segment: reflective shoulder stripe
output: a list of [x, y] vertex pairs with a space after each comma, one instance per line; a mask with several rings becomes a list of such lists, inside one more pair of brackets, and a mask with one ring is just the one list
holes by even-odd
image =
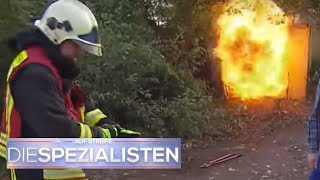
[[[6, 134], [9, 135], [10, 135], [10, 129], [11, 131], [10, 122], [11, 124], [10, 120], [13, 106], [14, 103], [13, 98], [11, 94], [10, 87], [11, 86], [7, 84], [6, 95], [6, 100], [5, 98], [6, 106], [5, 116], [6, 126]], [[8, 72], [6, 81], [9, 83], [10, 78], [14, 69], [17, 67], [28, 58], [27, 52], [25, 51], [23, 51], [19, 53], [13, 61], [10, 67]], [[7, 144], [5, 143], [1, 142], [5, 145]], [[3, 140], [2, 138], [1, 136], [1, 140]]]
[[94, 126], [96, 124], [103, 118], [107, 117], [100, 109], [96, 109], [92, 111], [91, 111], [87, 113], [86, 113], [85, 117], [85, 121], [84, 122], [90, 126]]
[[8, 82], [12, 73], [14, 69], [15, 68], [20, 65], [23, 61], [27, 59], [28, 56], [26, 51], [23, 51], [21, 52], [16, 56], [11, 65], [7, 75], [7, 82]]
[[80, 123], [81, 132], [80, 133], [80, 138], [92, 138], [92, 133], [90, 127], [87, 125]]
[[43, 172], [43, 178], [46, 179], [50, 180], [65, 179], [73, 179], [77, 178], [86, 179], [86, 176], [83, 170], [81, 169], [44, 169]]

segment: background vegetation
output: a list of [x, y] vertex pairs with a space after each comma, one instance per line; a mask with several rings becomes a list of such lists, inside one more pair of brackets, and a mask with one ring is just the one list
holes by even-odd
[[[215, 44], [214, 27], [212, 23], [218, 16], [223, 1], [213, 0], [86, 0], [85, 3], [92, 9], [98, 20], [104, 48], [104, 56], [98, 59], [91, 56], [86, 57], [79, 62], [82, 72], [77, 80], [89, 97], [88, 108], [98, 107], [124, 126], [142, 131], [144, 136], [153, 137], [170, 137], [195, 138], [209, 135], [214, 136], [231, 133], [233, 128], [240, 123], [239, 117], [235, 117], [224, 108], [220, 102], [222, 96], [221, 89], [217, 84], [219, 77], [215, 70], [216, 66], [211, 55], [211, 51]], [[3, 0], [0, 9], [0, 72], [1, 90], [3, 88], [7, 70], [13, 56], [6, 47], [7, 40], [18, 31], [30, 27], [32, 19], [40, 17], [43, 8], [47, 2], [40, 0]], [[290, 10], [296, 7], [301, 7], [301, 2], [296, 0], [290, 1], [278, 1]], [[315, 9], [320, 4], [312, 0], [312, 5]]]

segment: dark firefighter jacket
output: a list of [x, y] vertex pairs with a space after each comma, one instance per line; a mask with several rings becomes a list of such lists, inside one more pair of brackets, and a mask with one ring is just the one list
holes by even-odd
[[[60, 55], [58, 47], [53, 44], [38, 30], [30, 30], [18, 34], [15, 38], [10, 41], [10, 47], [18, 56], [15, 61], [19, 61], [19, 57], [25, 55], [20, 53], [24, 51], [27, 57], [32, 60], [21, 68], [10, 77], [9, 85], [10, 96], [14, 99], [13, 118], [12, 122], [6, 124], [5, 111], [3, 114], [1, 129], [1, 143], [0, 155], [5, 156], [3, 150], [6, 144], [6, 138], [12, 137], [37, 138], [55, 137], [68, 138], [80, 138], [78, 137], [88, 138], [101, 137], [100, 130], [98, 126], [89, 126], [83, 123], [83, 114], [79, 111], [85, 102], [85, 97], [81, 91], [73, 84], [72, 80], [79, 72], [73, 61], [64, 58]], [[39, 170], [29, 170], [15, 169], [14, 174], [17, 180], [30, 179], [36, 180], [61, 176], [65, 178], [86, 178], [81, 169], [77, 173], [65, 171], [64, 172]], [[37, 57], [45, 56], [44, 60], [39, 63]], [[10, 102], [10, 98], [5, 107], [9, 107]], [[64, 94], [70, 94], [68, 97]]]

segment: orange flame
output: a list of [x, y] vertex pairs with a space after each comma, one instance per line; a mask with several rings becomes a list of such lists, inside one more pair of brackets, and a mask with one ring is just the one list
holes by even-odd
[[280, 96], [286, 91], [288, 84], [288, 74], [285, 55], [287, 48], [286, 44], [289, 36], [288, 29], [289, 22], [282, 10], [271, 1], [267, 0], [232, 0], [226, 5], [224, 13], [219, 18], [217, 22], [219, 36], [218, 45], [215, 51], [217, 55], [222, 61], [222, 79], [225, 85], [232, 89], [232, 96], [239, 97], [242, 99], [255, 99], [263, 97], [276, 97]]

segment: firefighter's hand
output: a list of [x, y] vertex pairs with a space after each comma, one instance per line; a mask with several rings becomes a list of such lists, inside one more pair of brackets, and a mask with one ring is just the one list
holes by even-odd
[[117, 138], [118, 136], [118, 131], [116, 127], [112, 125], [106, 124], [104, 125], [100, 127], [99, 126], [100, 132], [100, 136], [98, 137], [105, 138]]
[[118, 124], [112, 125], [108, 124], [104, 124], [104, 125], [100, 127], [106, 129], [107, 129], [111, 132], [115, 130], [115, 133], [110, 133], [112, 138], [136, 138], [141, 136], [142, 135], [138, 132], [130, 130], [123, 128]]
[[315, 170], [317, 168], [317, 164], [318, 154], [316, 153], [309, 153], [308, 156], [308, 164], [311, 170]]
[[126, 129], [122, 127], [118, 124], [115, 124], [117, 125], [113, 125], [117, 128], [118, 132], [118, 137], [121, 138], [136, 138], [141, 136], [142, 135], [138, 132]]

